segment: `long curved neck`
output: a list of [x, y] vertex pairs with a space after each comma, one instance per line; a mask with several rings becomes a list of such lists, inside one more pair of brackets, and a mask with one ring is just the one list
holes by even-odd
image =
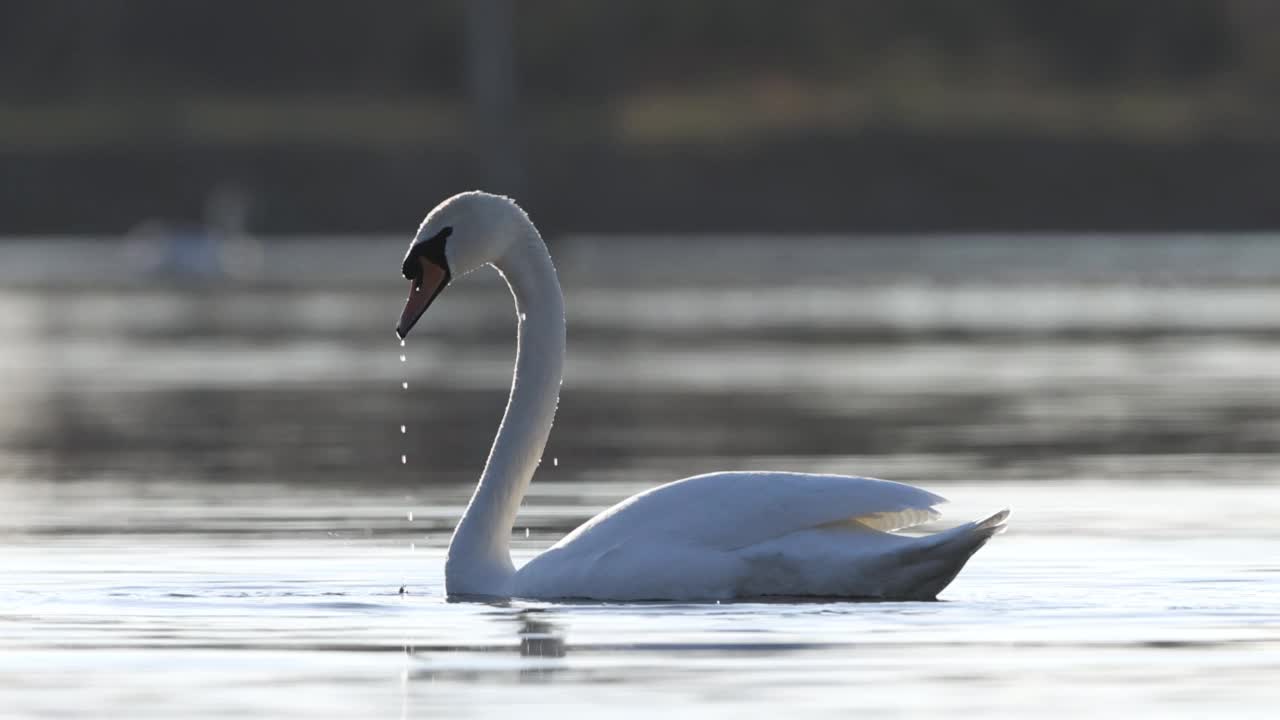
[[562, 378], [566, 339], [563, 297], [552, 261], [538, 233], [530, 225], [525, 238], [518, 238], [503, 258], [494, 263], [507, 282], [514, 296], [518, 321], [518, 336], [515, 372], [507, 406], [478, 486], [450, 542], [445, 569], [447, 592], [452, 595], [504, 595], [504, 585], [514, 572], [509, 551], [511, 530], [521, 502], [538, 465], [554, 420]]

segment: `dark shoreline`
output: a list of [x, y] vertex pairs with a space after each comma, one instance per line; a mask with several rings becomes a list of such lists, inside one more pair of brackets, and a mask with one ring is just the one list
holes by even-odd
[[[974, 134], [943, 137], [895, 132], [870, 132], [846, 137], [782, 137], [747, 143], [633, 146], [604, 143], [529, 143], [523, 187], [514, 190], [548, 235], [576, 232], [749, 232], [753, 233], [874, 232], [1265, 230], [1280, 228], [1280, 207], [1272, 190], [1280, 184], [1280, 143], [1206, 139], [1185, 144]], [[7, 233], [121, 233], [148, 217], [197, 223], [208, 192], [224, 183], [240, 185], [253, 200], [250, 228], [256, 232], [397, 232], [414, 225], [437, 198], [481, 184], [470, 155], [460, 148], [411, 146], [358, 150], [307, 145], [174, 146], [162, 143], [52, 151], [9, 152], [0, 157], [0, 213]]]

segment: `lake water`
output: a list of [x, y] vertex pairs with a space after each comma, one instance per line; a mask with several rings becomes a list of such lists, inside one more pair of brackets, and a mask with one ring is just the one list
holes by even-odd
[[[401, 351], [391, 332], [402, 298], [398, 240], [293, 239], [267, 246], [258, 276], [225, 282], [140, 278], [102, 242], [0, 248], [0, 649], [0, 716], [96, 717], [653, 716], [741, 717], [883, 715], [1271, 717], [1280, 696], [1280, 245], [1267, 238], [764, 238], [570, 238], [555, 244], [570, 313], [570, 359], [558, 422], [514, 535], [517, 555], [527, 557], [603, 507], [656, 483], [712, 469], [767, 468], [869, 474], [919, 484], [950, 498], [942, 525], [1012, 506], [1011, 529], [979, 552], [937, 603], [449, 604], [443, 597], [443, 549], [480, 468], [507, 393], [515, 325], [507, 295], [493, 276], [462, 279], [443, 296]], [[60, 255], [96, 254], [101, 277], [71, 277]]]

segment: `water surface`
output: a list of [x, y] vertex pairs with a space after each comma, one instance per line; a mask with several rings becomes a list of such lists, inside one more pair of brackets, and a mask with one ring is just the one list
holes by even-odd
[[1095, 238], [1074, 246], [1039, 238], [849, 240], [570, 238], [555, 247], [570, 310], [570, 359], [558, 423], [513, 537], [519, 562], [608, 504], [659, 482], [712, 469], [764, 468], [870, 474], [919, 484], [950, 498], [943, 525], [1012, 506], [1011, 530], [983, 549], [937, 603], [483, 604], [445, 602], [441, 577], [444, 547], [484, 459], [509, 383], [514, 323], [509, 299], [494, 277], [469, 278], [448, 290], [401, 352], [390, 331], [400, 308], [399, 243], [331, 241], [251, 282], [218, 283], [120, 275], [86, 286], [34, 265], [0, 289], [0, 537], [0, 713], [16, 716], [147, 717], [560, 716], [567, 714], [741, 716], [884, 714], [1269, 716], [1280, 697], [1280, 340], [1280, 254], [1260, 238]]

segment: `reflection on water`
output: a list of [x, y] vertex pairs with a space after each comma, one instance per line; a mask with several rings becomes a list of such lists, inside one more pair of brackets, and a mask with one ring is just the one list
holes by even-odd
[[525, 657], [542, 657], [559, 658], [565, 656], [565, 641], [559, 630], [544, 614], [534, 610], [525, 610], [519, 614], [520, 628], [518, 634], [520, 641], [520, 656]]
[[[492, 275], [456, 282], [402, 351], [391, 332], [401, 298], [395, 274], [402, 245], [371, 244], [352, 267], [316, 265], [326, 252], [340, 259], [351, 247], [330, 243], [300, 260], [313, 282], [230, 288], [9, 286], [0, 296], [0, 538], [0, 696], [0, 708], [20, 716], [295, 716], [556, 715], [608, 708], [611, 715], [765, 716], [963, 712], [1072, 717], [1104, 706], [1118, 714], [1261, 716], [1275, 704], [1280, 655], [1280, 328], [1277, 250], [1258, 239], [1029, 244], [971, 238], [972, 258], [942, 238], [908, 243], [777, 242], [729, 238], [685, 246], [672, 239], [569, 241], [556, 247], [570, 313], [570, 362], [556, 429], [512, 539], [521, 561], [613, 501], [666, 480], [711, 469], [761, 468], [866, 473], [924, 484], [957, 502], [946, 515], [955, 521], [1011, 504], [1015, 520], [935, 603], [503, 604], [445, 603], [442, 553], [484, 458], [507, 392], [514, 342], [511, 300]], [[685, 259], [675, 267], [646, 265], [641, 247]], [[386, 285], [360, 274], [386, 253]], [[759, 267], [791, 269], [760, 287]]]

